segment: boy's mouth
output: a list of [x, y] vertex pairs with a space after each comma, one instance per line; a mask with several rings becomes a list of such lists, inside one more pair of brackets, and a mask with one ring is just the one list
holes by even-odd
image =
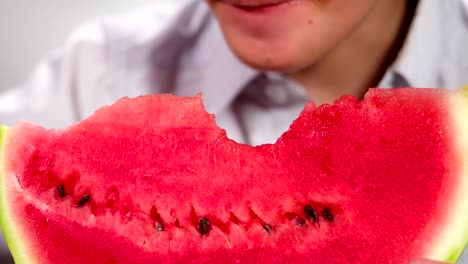
[[221, 0], [224, 2], [232, 5], [238, 8], [242, 9], [246, 11], [253, 11], [270, 8], [273, 7], [291, 2], [296, 0]]

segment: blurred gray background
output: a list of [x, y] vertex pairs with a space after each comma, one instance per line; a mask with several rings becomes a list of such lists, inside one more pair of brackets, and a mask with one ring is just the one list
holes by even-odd
[[116, 14], [152, 3], [159, 0], [107, 0], [103, 1], [87, 0], [0, 0], [0, 30], [1, 34], [0, 45], [0, 90], [6, 89], [24, 80], [32, 70], [34, 65], [49, 52], [63, 42], [73, 29], [86, 20], [110, 14]]

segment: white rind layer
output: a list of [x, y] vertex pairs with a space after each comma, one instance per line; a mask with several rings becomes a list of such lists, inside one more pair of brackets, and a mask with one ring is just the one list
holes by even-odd
[[449, 223], [447, 227], [442, 232], [426, 257], [430, 259], [448, 262], [455, 263], [462, 254], [468, 242], [468, 193], [467, 189], [468, 185], [468, 85], [456, 93], [450, 95], [447, 104], [450, 108], [450, 112], [454, 126], [452, 134], [454, 138], [455, 155], [459, 160], [460, 166], [455, 173], [460, 176], [455, 196], [454, 197], [454, 203], [451, 207], [448, 215]]

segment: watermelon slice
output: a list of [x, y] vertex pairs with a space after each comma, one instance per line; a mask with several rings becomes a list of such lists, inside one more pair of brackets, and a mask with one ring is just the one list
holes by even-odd
[[373, 89], [360, 101], [351, 97], [343, 97], [334, 104], [317, 107], [310, 103], [287, 132], [276, 143], [253, 147], [234, 142], [215, 124], [214, 117], [205, 111], [200, 97], [191, 98], [162, 95], [122, 99], [113, 105], [101, 109], [84, 121], [63, 130], [50, 130], [25, 122], [1, 130], [1, 224], [16, 263], [41, 263], [289, 263], [405, 263], [418, 257], [455, 262], [468, 242], [468, 117], [468, 95], [435, 89]]

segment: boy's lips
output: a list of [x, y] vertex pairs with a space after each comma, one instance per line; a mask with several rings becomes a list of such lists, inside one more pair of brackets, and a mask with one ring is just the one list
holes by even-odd
[[283, 4], [294, 1], [295, 0], [222, 0], [220, 1], [246, 10], [252, 10], [270, 7]]
[[242, 6], [254, 7], [255, 6], [270, 5], [279, 4], [284, 2], [288, 2], [292, 0], [220, 0], [223, 2], [235, 5]]
[[305, 0], [214, 0], [214, 7], [217, 17], [232, 29], [236, 31], [238, 36], [245, 34], [258, 37], [261, 36], [265, 37], [284, 36], [285, 32], [290, 32], [291, 24], [300, 22], [310, 8], [310, 2]]

